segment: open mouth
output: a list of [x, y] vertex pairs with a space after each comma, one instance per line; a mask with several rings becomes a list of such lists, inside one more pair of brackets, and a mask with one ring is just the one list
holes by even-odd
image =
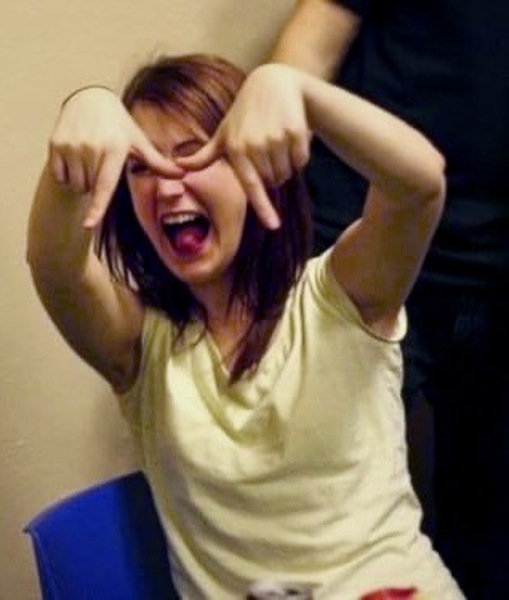
[[210, 230], [210, 223], [208, 219], [202, 215], [191, 213], [178, 213], [180, 214], [170, 215], [166, 217], [163, 223], [163, 229], [174, 251], [181, 256], [192, 256], [199, 252]]

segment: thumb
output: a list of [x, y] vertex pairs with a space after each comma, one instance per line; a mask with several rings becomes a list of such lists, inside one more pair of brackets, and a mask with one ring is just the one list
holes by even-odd
[[194, 171], [203, 169], [207, 167], [220, 157], [221, 153], [219, 144], [216, 137], [213, 137], [195, 153], [189, 156], [184, 156], [176, 158], [176, 164], [185, 170]]

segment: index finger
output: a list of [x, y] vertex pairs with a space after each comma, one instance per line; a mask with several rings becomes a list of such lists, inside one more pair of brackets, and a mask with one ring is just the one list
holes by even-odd
[[186, 170], [194, 171], [203, 169], [207, 167], [220, 157], [219, 144], [216, 140], [216, 138], [212, 138], [194, 154], [187, 156], [178, 157], [176, 160], [177, 165]]
[[280, 219], [268, 195], [262, 180], [256, 169], [248, 159], [244, 157], [229, 157], [230, 162], [239, 179], [241, 184], [247, 195], [248, 199], [261, 222], [269, 229], [274, 230], [280, 227]]
[[136, 130], [134, 143], [132, 145], [132, 153], [142, 160], [145, 165], [151, 170], [157, 174], [169, 177], [182, 177], [184, 173], [182, 168], [174, 162], [175, 161], [159, 152], [145, 135], [138, 127]]

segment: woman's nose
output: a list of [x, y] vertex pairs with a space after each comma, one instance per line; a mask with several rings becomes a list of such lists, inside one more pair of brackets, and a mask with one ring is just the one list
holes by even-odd
[[185, 187], [183, 182], [183, 178], [174, 177], [170, 178], [169, 177], [157, 176], [156, 183], [156, 192], [158, 197], [165, 198], [169, 198], [181, 196], [185, 192]]

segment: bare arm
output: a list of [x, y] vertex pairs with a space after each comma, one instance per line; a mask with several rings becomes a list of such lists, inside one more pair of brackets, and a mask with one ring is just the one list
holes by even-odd
[[388, 112], [340, 88], [311, 77], [294, 72], [290, 77], [297, 77], [301, 85], [309, 126], [329, 147], [339, 157], [366, 178], [370, 183], [362, 217], [343, 233], [334, 246], [331, 261], [332, 271], [359, 309], [365, 321], [382, 334], [390, 333], [395, 318], [415, 280], [442, 212], [445, 191], [444, 158], [421, 133]]
[[[362, 219], [353, 225], [338, 241], [333, 252], [332, 263], [335, 274], [359, 308], [366, 322], [384, 333], [389, 332], [399, 308], [404, 301], [418, 272], [440, 214], [444, 186], [442, 157], [418, 133], [387, 114], [338, 90], [328, 89], [318, 90], [318, 84], [311, 82], [306, 105], [311, 128], [344, 160], [366, 177], [371, 182]], [[341, 66], [361, 26], [361, 18], [339, 3], [328, 0], [298, 0], [293, 13], [280, 35], [272, 54], [272, 60], [299, 68], [321, 79], [329, 80]], [[343, 105], [352, 119], [347, 123], [338, 113]], [[370, 130], [363, 126], [369, 122]], [[370, 147], [370, 156], [365, 152]]]
[[340, 4], [329, 0], [298, 0], [294, 10], [282, 31], [277, 41], [270, 58], [272, 62], [284, 63], [296, 67], [325, 80], [330, 80], [336, 71], [341, 65], [360, 27], [360, 17]]
[[82, 92], [67, 103], [60, 115], [50, 142], [50, 152], [36, 191], [29, 222], [27, 256], [35, 286], [45, 308], [65, 339], [82, 358], [98, 371], [119, 391], [127, 389], [133, 381], [138, 369], [143, 310], [135, 295], [123, 286], [112, 281], [108, 273], [93, 251], [93, 231], [107, 207], [128, 155], [134, 152], [156, 171], [170, 174], [176, 170], [175, 166], [153, 148], [114, 94], [106, 90], [92, 90]]
[[105, 377], [116, 390], [126, 390], [134, 380], [137, 370], [143, 311], [135, 296], [121, 285], [113, 283], [92, 249], [92, 231], [83, 227], [82, 223], [88, 207], [87, 199], [56, 185], [46, 166], [41, 176], [30, 216], [28, 236], [28, 259], [34, 283], [40, 298], [50, 317], [72, 348], [88, 363]]

